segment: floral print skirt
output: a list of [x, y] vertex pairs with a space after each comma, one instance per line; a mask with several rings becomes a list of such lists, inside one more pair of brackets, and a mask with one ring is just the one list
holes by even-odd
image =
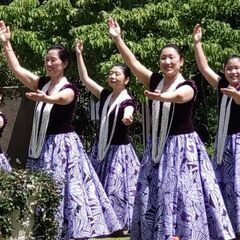
[[9, 171], [13, 170], [12, 169], [10, 165], [9, 162], [6, 157], [4, 153], [1, 153], [0, 156], [0, 170], [4, 170], [9, 172]]
[[148, 141], [148, 145], [141, 164], [134, 208], [131, 235], [131, 240], [148, 240], [152, 239], [165, 240], [172, 240], [172, 236], [178, 236], [182, 240], [210, 240], [217, 239], [221, 240], [234, 239], [235, 235], [215, 176], [213, 168], [204, 146], [197, 134], [193, 133], [169, 136], [166, 142], [163, 154], [158, 163], [153, 162], [151, 158], [151, 140]]
[[81, 142], [78, 136], [74, 131], [70, 133], [67, 133], [47, 136], [40, 156], [37, 160], [29, 159], [27, 162], [27, 168], [35, 170], [43, 170], [52, 174], [54, 178], [62, 183], [62, 200], [60, 204], [59, 211], [56, 217], [59, 222], [59, 235], [58, 239], [64, 240], [75, 239], [81, 239], [109, 234], [120, 229], [120, 225], [108, 198], [88, 157], [84, 150]]
[[92, 153], [90, 158], [108, 197], [115, 211], [119, 221], [122, 229], [129, 230], [132, 220], [133, 207], [136, 191], [136, 187], [140, 165], [138, 158], [131, 144], [121, 145], [110, 145], [105, 157], [100, 163], [98, 157], [98, 146], [96, 141], [93, 147]]
[[234, 229], [235, 233], [240, 234], [240, 133], [236, 133], [238, 134], [228, 135], [227, 137], [225, 146], [225, 150], [222, 164], [217, 164], [216, 157], [214, 157], [213, 162], [214, 168], [217, 178], [228, 212], [230, 218]]

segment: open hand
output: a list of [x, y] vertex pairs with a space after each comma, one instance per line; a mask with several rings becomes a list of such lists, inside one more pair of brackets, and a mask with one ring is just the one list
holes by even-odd
[[83, 51], [83, 41], [80, 39], [76, 39], [75, 42], [75, 51], [79, 54], [81, 54]]
[[155, 92], [150, 92], [152, 91], [145, 90], [144, 93], [145, 96], [152, 100], [159, 100], [160, 102], [161, 98], [161, 92], [159, 90], [155, 90]]
[[236, 90], [237, 89], [231, 86], [226, 87], [228, 88], [221, 88], [222, 93], [230, 97], [233, 97], [239, 92]]
[[193, 30], [192, 36], [194, 43], [200, 42], [202, 38], [202, 30], [200, 24], [196, 24]]
[[121, 35], [121, 31], [120, 27], [117, 22], [118, 21], [115, 21], [110, 17], [108, 21], [108, 24], [109, 32], [111, 36], [116, 38], [120, 36]]
[[5, 24], [3, 21], [2, 21], [0, 21], [0, 40], [4, 43], [10, 40], [11, 36], [10, 30], [8, 25], [7, 28]]
[[48, 95], [44, 94], [46, 93], [40, 90], [35, 91], [37, 92], [29, 92], [25, 94], [27, 98], [33, 101], [40, 102], [46, 102], [47, 96]]

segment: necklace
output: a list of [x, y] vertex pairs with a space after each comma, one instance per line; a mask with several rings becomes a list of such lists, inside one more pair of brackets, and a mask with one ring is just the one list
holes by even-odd
[[[175, 103], [167, 102], [163, 102], [162, 107], [161, 118], [161, 122], [159, 136], [157, 137], [159, 123], [160, 107], [160, 101], [156, 100], [153, 100], [152, 105], [152, 158], [155, 163], [159, 162], [163, 152], [166, 141], [170, 131], [174, 114], [175, 107]], [[179, 83], [183, 82], [185, 80], [184, 79], [180, 73], [177, 78], [173, 84], [168, 88], [168, 91], [174, 91]], [[165, 79], [163, 78], [158, 85], [156, 89], [162, 91], [164, 84]], [[172, 106], [172, 112], [171, 117], [169, 122], [169, 118], [171, 106]]]
[[[42, 148], [44, 143], [48, 125], [50, 116], [51, 110], [54, 104], [47, 103], [46, 102], [45, 107], [43, 102], [37, 102], [35, 106], [33, 121], [32, 131], [31, 136], [29, 148], [29, 157], [37, 159], [40, 156]], [[54, 88], [52, 91], [52, 95], [53, 94], [60, 91], [60, 90], [64, 85], [68, 83], [67, 78], [63, 77]], [[50, 83], [50, 81], [49, 81], [43, 86], [42, 91], [46, 93], [49, 87]], [[42, 114], [42, 119], [41, 117]]]
[[[233, 99], [231, 96], [230, 100], [229, 97], [227, 95], [223, 94], [221, 102], [220, 110], [219, 123], [218, 127], [217, 144], [217, 163], [220, 164], [222, 163], [225, 145], [227, 134], [228, 127], [230, 115], [231, 105]], [[227, 104], [227, 101], [229, 98], [229, 102]]]
[[[128, 94], [126, 89], [125, 88], [118, 96], [111, 105], [109, 109], [108, 108], [112, 97], [112, 93], [109, 95], [104, 104], [101, 116], [101, 120], [99, 137], [98, 150], [98, 158], [99, 162], [101, 162], [105, 156], [108, 149], [110, 145], [115, 129], [120, 105], [124, 100], [131, 99], [131, 98]], [[111, 131], [111, 133], [109, 138], [108, 140], [109, 128], [109, 118], [110, 114], [113, 110], [116, 106], [114, 117], [113, 124]]]

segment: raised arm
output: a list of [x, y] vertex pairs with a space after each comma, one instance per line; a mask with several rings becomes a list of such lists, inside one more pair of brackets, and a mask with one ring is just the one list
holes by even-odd
[[10, 30], [8, 26], [6, 27], [4, 22], [0, 20], [0, 39], [2, 43], [4, 51], [4, 54], [7, 60], [9, 66], [11, 70], [14, 74], [25, 86], [34, 91], [36, 91], [38, 86], [38, 82], [39, 76], [36, 75], [22, 67], [19, 62], [12, 48], [10, 40], [11, 36]]
[[77, 64], [79, 76], [80, 79], [83, 83], [89, 90], [90, 92], [98, 98], [100, 98], [101, 91], [104, 89], [92, 79], [89, 76], [84, 61], [82, 54], [83, 50], [83, 42], [80, 40], [76, 40], [75, 47], [77, 59]]
[[140, 63], [131, 51], [127, 46], [121, 37], [121, 30], [117, 22], [110, 18], [108, 24], [109, 32], [119, 51], [122, 57], [131, 70], [134, 74], [144, 85], [147, 89], [149, 89], [150, 79], [152, 72]]
[[220, 76], [216, 73], [209, 67], [208, 62], [202, 48], [202, 44], [201, 42], [202, 36], [202, 32], [201, 28], [199, 24], [197, 24], [194, 28], [192, 36], [193, 37], [194, 47], [195, 57], [197, 64], [199, 70], [207, 81], [216, 89], [217, 89]]

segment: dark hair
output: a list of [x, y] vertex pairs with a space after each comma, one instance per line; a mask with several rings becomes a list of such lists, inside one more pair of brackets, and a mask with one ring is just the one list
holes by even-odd
[[131, 71], [129, 67], [125, 64], [121, 63], [117, 63], [112, 66], [113, 67], [120, 67], [123, 71], [124, 74], [126, 78], [131, 76]]
[[175, 49], [175, 50], [179, 55], [181, 60], [182, 58], [183, 60], [183, 53], [181, 49], [178, 45], [174, 44], [169, 44], [165, 45], [161, 48], [160, 53], [161, 54], [164, 49], [167, 48], [171, 48]]
[[231, 55], [225, 59], [224, 64], [224, 70], [226, 66], [231, 59], [235, 59], [236, 58], [240, 60], [240, 56], [238, 55], [234, 55], [236, 54], [232, 55]]
[[69, 54], [68, 50], [62, 45], [60, 44], [56, 44], [52, 45], [52, 46], [48, 48], [47, 52], [51, 50], [58, 50], [58, 55], [60, 59], [64, 62], [70, 63], [69, 62]]

